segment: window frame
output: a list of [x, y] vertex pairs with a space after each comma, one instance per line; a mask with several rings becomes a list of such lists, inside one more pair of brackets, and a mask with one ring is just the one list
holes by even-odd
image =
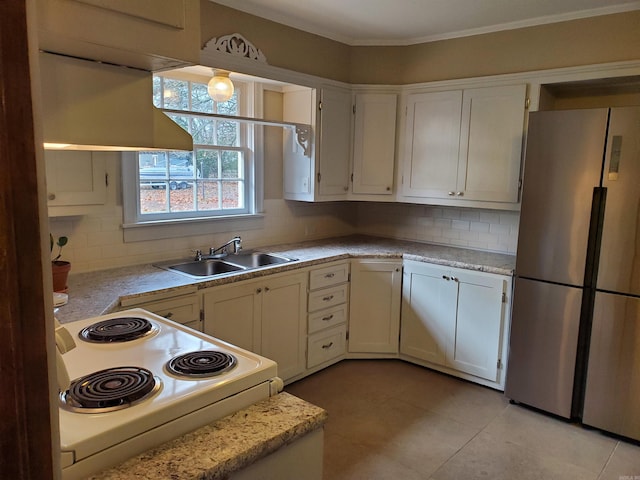
[[[244, 185], [245, 192], [244, 199], [245, 205], [243, 209], [232, 209], [174, 212], [155, 214], [140, 214], [138, 153], [134, 152], [122, 152], [122, 183], [125, 242], [157, 238], [169, 238], [179, 236], [176, 226], [183, 225], [182, 234], [195, 234], [242, 229], [237, 222], [248, 224], [246, 228], [258, 228], [249, 220], [256, 219], [260, 222], [263, 205], [263, 173], [262, 142], [263, 134], [261, 125], [244, 122], [240, 122], [241, 147], [231, 147], [194, 144], [194, 155], [198, 148], [217, 150], [234, 150], [241, 151], [244, 157], [243, 165], [245, 170]], [[240, 90], [239, 115], [257, 118], [262, 117], [263, 97], [263, 86], [258, 82], [233, 82]], [[168, 74], [167, 77], [202, 83], [207, 83], [203, 78], [194, 79], [192, 75], [184, 78]], [[185, 115], [198, 116], [199, 112], [184, 110]], [[144, 234], [141, 227], [149, 227], [148, 231], [154, 233]], [[168, 228], [157, 229], [163, 225]], [[213, 223], [219, 224], [214, 228]], [[206, 227], [201, 226], [206, 223]]]

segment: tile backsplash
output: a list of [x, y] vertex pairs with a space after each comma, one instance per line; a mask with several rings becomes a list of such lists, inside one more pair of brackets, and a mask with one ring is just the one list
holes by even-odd
[[74, 272], [91, 271], [190, 256], [193, 249], [205, 249], [222, 244], [235, 235], [242, 235], [244, 248], [255, 248], [282, 243], [287, 243], [360, 233], [386, 237], [464, 247], [482, 250], [514, 254], [516, 250], [519, 214], [515, 212], [391, 203], [347, 202], [331, 202], [317, 204], [274, 199], [265, 201], [263, 228], [184, 237], [124, 243], [123, 239], [121, 207], [117, 206], [100, 214], [82, 216], [50, 218], [50, 230], [55, 236], [66, 235], [70, 241], [64, 248], [62, 258], [72, 262]]
[[471, 248], [481, 250], [512, 254], [516, 252], [519, 221], [519, 212], [492, 210], [394, 203], [382, 204], [359, 203], [357, 215], [357, 233], [376, 235], [393, 238]]

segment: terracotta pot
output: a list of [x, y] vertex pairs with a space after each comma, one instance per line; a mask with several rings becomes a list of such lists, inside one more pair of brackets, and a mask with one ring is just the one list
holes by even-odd
[[67, 280], [68, 276], [71, 266], [70, 262], [57, 260], [59, 261], [52, 261], [53, 288], [54, 292], [59, 292], [66, 293], [68, 288], [67, 285]]

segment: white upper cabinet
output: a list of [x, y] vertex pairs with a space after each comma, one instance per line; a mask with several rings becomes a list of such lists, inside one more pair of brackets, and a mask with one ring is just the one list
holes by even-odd
[[349, 90], [325, 86], [318, 90], [303, 87], [284, 92], [283, 115], [285, 121], [291, 122], [311, 124], [315, 131], [307, 154], [299, 143], [294, 130], [284, 128], [284, 198], [292, 200], [317, 201], [343, 200], [347, 198], [349, 179], [351, 148], [351, 132], [352, 96]]
[[319, 108], [320, 126], [319, 130], [318, 161], [318, 169], [316, 175], [319, 196], [328, 199], [335, 196], [345, 198], [348, 190], [349, 182], [349, 164], [351, 149], [351, 130], [352, 100], [351, 91], [334, 88], [322, 87]]
[[61, 151], [45, 150], [46, 179], [47, 183], [47, 202], [50, 216], [80, 215], [90, 213], [94, 207], [104, 205], [107, 201], [107, 177], [105, 156], [110, 154], [105, 152], [77, 151]]
[[200, 0], [156, 0], [152, 1], [108, 0], [37, 0], [39, 46], [42, 50], [149, 70], [154, 70], [198, 62], [200, 57]]
[[463, 194], [466, 200], [482, 200], [500, 202], [517, 202], [524, 128], [526, 93], [526, 85], [469, 89], [464, 91], [463, 97], [459, 163], [459, 171], [456, 195]]
[[474, 202], [483, 202], [482, 206], [490, 206], [492, 202], [506, 204], [518, 202], [520, 168], [525, 119], [526, 85], [489, 87], [428, 93], [409, 94], [407, 99], [402, 176], [402, 200], [437, 204], [474, 206]]
[[397, 98], [397, 94], [373, 94], [363, 93], [355, 95], [352, 194], [361, 194], [392, 195], [393, 189], [395, 147]]
[[432, 93], [412, 94], [408, 96], [407, 103], [405, 138], [405, 155], [403, 171], [403, 193], [408, 196], [419, 197], [446, 197], [450, 191], [455, 190], [457, 184], [459, 147], [462, 101], [462, 91], [449, 91]]

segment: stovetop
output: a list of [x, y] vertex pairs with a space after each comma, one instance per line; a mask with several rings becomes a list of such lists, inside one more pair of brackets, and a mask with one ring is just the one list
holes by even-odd
[[[71, 381], [89, 374], [112, 367], [133, 366], [148, 369], [159, 380], [160, 388], [148, 398], [127, 408], [103, 413], [79, 413], [60, 408], [61, 446], [63, 451], [75, 451], [76, 458], [81, 458], [167, 422], [191, 413], [247, 389], [276, 377], [277, 369], [275, 362], [224, 342], [141, 309], [130, 310], [65, 324], [66, 328], [74, 338], [77, 347], [62, 355]], [[157, 329], [152, 334], [130, 341], [104, 344], [84, 341], [78, 335], [82, 329], [94, 323], [118, 317], [138, 317], [150, 320]], [[170, 373], [165, 365], [173, 358], [191, 352], [204, 350], [224, 352], [234, 357], [237, 362], [227, 371], [217, 376], [189, 378]]]

